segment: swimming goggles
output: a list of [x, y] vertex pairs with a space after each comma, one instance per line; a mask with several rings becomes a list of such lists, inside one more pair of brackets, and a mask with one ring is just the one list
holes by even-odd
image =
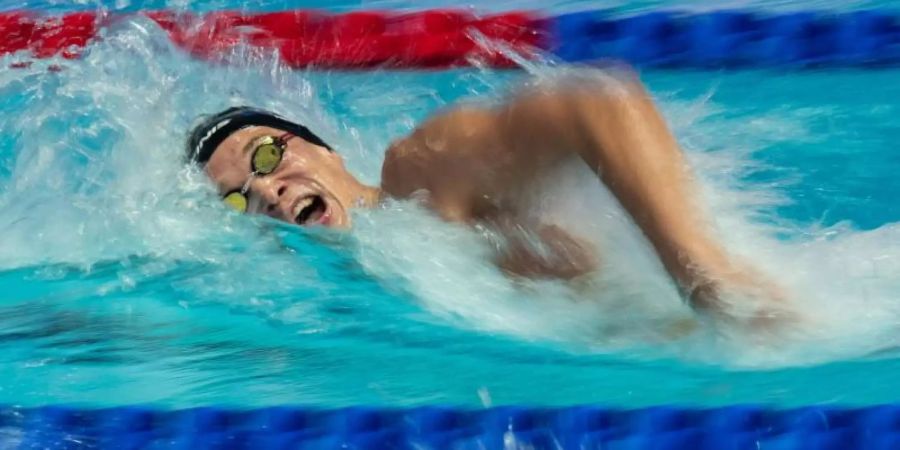
[[268, 136], [261, 138], [253, 151], [251, 158], [251, 174], [247, 181], [242, 188], [231, 191], [223, 196], [223, 202], [238, 212], [243, 213], [247, 212], [249, 205], [249, 199], [247, 195], [250, 189], [250, 184], [254, 177], [272, 174], [278, 167], [283, 159], [287, 142], [295, 136], [290, 133], [286, 133], [278, 137]]

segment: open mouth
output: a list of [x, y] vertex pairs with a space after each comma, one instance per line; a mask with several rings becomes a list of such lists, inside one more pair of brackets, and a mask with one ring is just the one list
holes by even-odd
[[299, 225], [308, 225], [318, 223], [323, 219], [327, 211], [327, 206], [323, 198], [318, 195], [312, 195], [302, 199], [295, 208], [295, 222]]

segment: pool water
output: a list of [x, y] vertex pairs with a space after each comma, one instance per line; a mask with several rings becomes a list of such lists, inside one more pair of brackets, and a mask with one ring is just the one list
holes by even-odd
[[[730, 250], [758, 266], [784, 290], [804, 321], [778, 330], [745, 330], [695, 321], [631, 224], [589, 172], [573, 166], [543, 187], [541, 214], [560, 214], [597, 241], [604, 258], [603, 272], [576, 286], [547, 281], [520, 283], [507, 279], [489, 263], [489, 244], [473, 230], [442, 223], [412, 202], [391, 202], [375, 210], [357, 212], [353, 232], [312, 231], [229, 213], [220, 205], [203, 176], [179, 164], [185, 131], [198, 116], [235, 104], [254, 104], [296, 117], [315, 129], [344, 156], [351, 172], [376, 185], [384, 148], [432, 112], [461, 100], [494, 99], [534, 76], [549, 76], [560, 70], [545, 62], [521, 72], [470, 69], [439, 72], [312, 72], [283, 70], [272, 58], [237, 55], [232, 66], [212, 66], [181, 54], [151, 22], [137, 18], [113, 25], [81, 61], [40, 61], [28, 69], [0, 70], [0, 319], [0, 402], [28, 405], [68, 402], [108, 405], [148, 402], [169, 406], [307, 404], [323, 406], [449, 404], [467, 405], [604, 403], [631, 406], [675, 402], [708, 405], [738, 402], [868, 404], [900, 400], [893, 383], [900, 366], [900, 219], [897, 140], [900, 136], [898, 71], [644, 71], [641, 76], [658, 101], [699, 177], [712, 226]], [[670, 333], [672, 323], [691, 323], [691, 333]], [[122, 10], [149, 5], [124, 2], [106, 6]], [[62, 8], [51, 2], [25, 2], [30, 7]], [[225, 6], [209, 2], [190, 6], [200, 9]], [[554, 11], [580, 5], [568, 2], [553, 5]], [[60, 72], [46, 70], [53, 62], [64, 66]], [[375, 7], [346, 2], [334, 7]]]

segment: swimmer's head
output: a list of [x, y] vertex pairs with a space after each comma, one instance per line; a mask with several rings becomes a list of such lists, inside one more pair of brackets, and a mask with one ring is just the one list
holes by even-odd
[[350, 225], [349, 208], [366, 203], [373, 197], [373, 189], [363, 185], [346, 170], [342, 160], [326, 143], [307, 128], [268, 111], [245, 107], [235, 107], [209, 117], [193, 129], [188, 139], [187, 156], [190, 162], [200, 165], [215, 184], [226, 203], [240, 212], [263, 214], [300, 225], [320, 225], [332, 227], [346, 227]]

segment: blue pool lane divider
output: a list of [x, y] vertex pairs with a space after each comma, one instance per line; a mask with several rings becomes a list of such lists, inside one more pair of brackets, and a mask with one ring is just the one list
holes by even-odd
[[592, 406], [557, 408], [502, 407], [480, 410], [434, 407], [404, 409], [357, 407], [332, 410], [294, 407], [274, 407], [249, 410], [209, 407], [180, 410], [165, 410], [141, 406], [94, 409], [59, 406], [32, 408], [3, 408], [0, 412], [0, 444], [3, 448], [36, 449], [104, 448], [115, 449], [430, 449], [490, 450], [497, 449], [612, 449], [645, 450], [692, 449], [703, 450], [792, 449], [846, 450], [853, 449], [891, 450], [900, 448], [900, 404], [851, 409], [832, 407], [806, 407], [780, 410], [751, 405], [704, 409], [670, 406], [639, 409], [615, 409]]
[[576, 62], [607, 58], [618, 58], [639, 66], [710, 68], [781, 67], [786, 66], [817, 67], [852, 66], [896, 66], [900, 61], [900, 22], [895, 14], [878, 11], [862, 11], [839, 14], [820, 12], [801, 12], [773, 15], [743, 11], [720, 11], [693, 15], [674, 12], [653, 12], [619, 19], [602, 12], [580, 12], [556, 17], [551, 24], [551, 48], [563, 61]]

